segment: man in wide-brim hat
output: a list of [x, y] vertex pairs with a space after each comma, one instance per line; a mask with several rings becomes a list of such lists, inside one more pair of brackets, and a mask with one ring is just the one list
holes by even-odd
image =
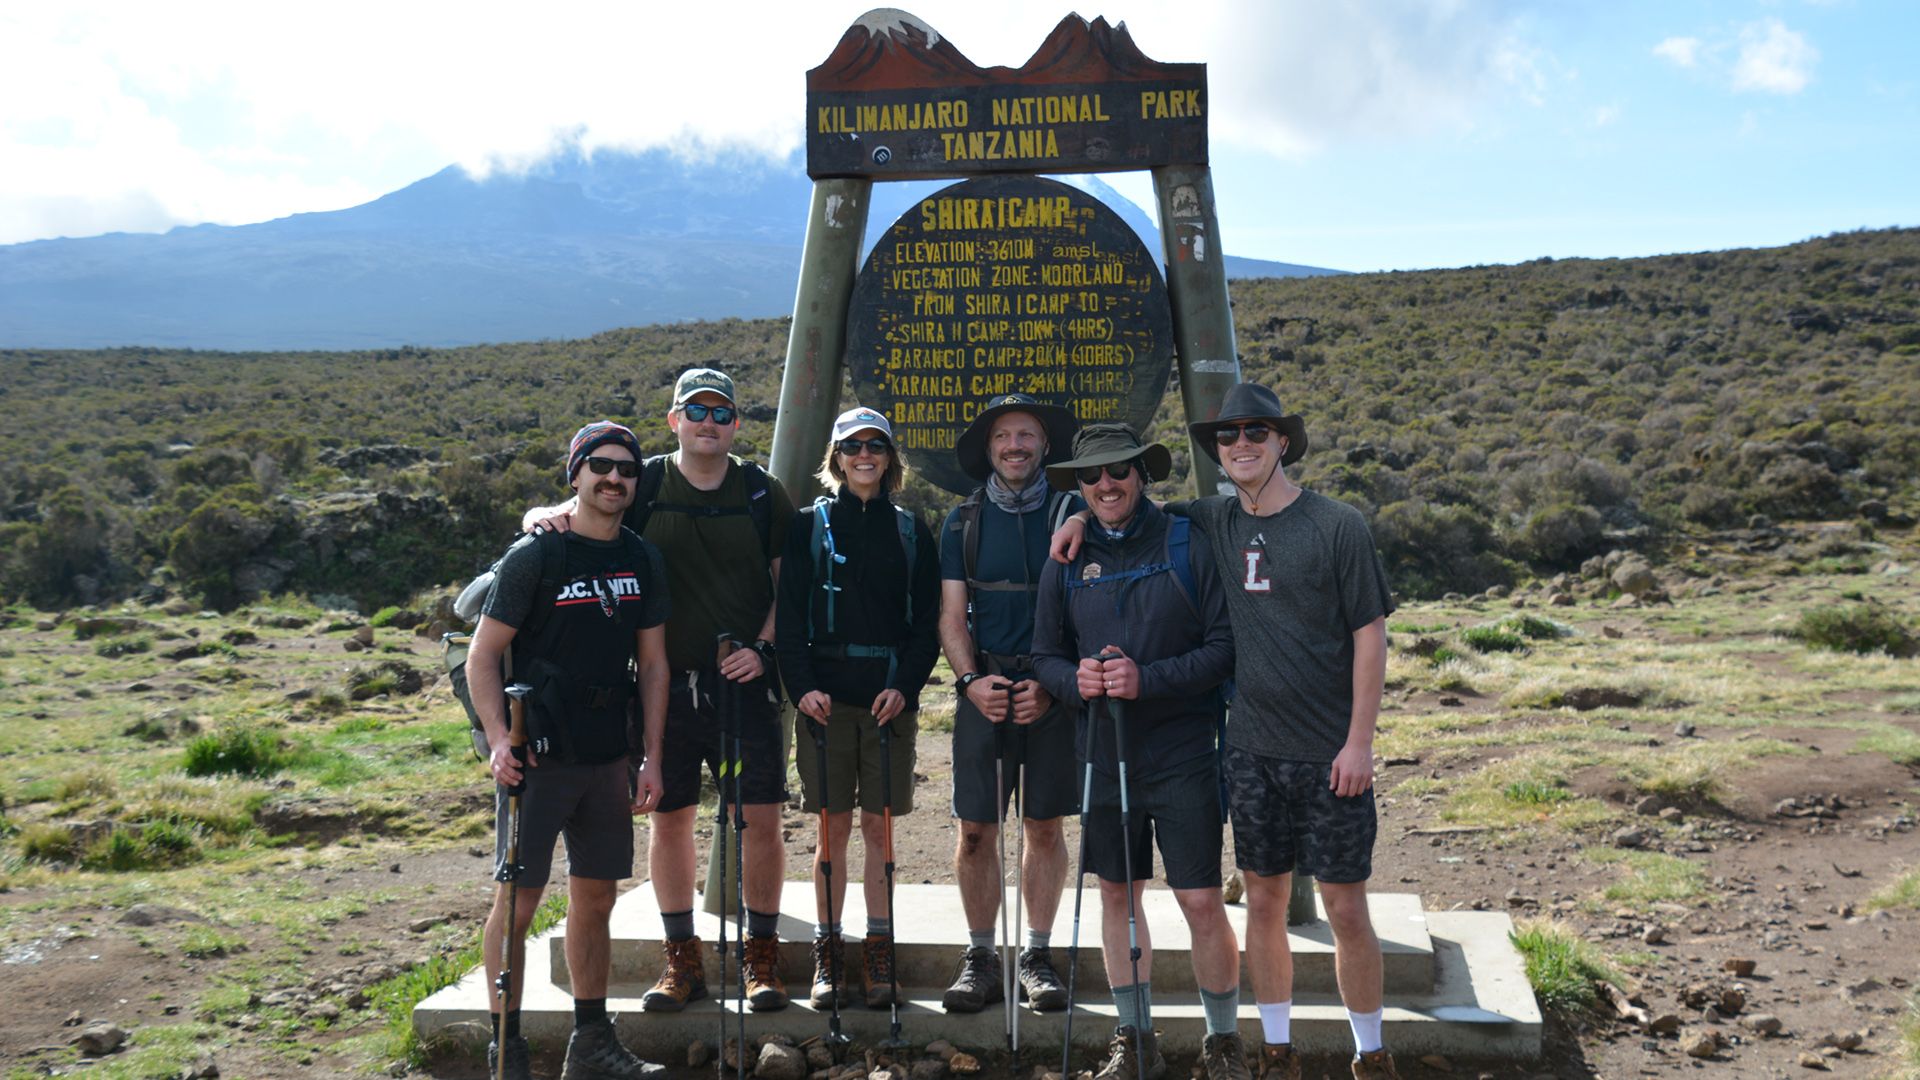
[[1169, 475], [1172, 455], [1123, 424], [1087, 425], [1075, 438], [1072, 458], [1049, 468], [1051, 483], [1077, 482], [1095, 522], [1075, 563], [1048, 565], [1041, 581], [1034, 631], [1035, 671], [1051, 693], [1079, 710], [1080, 759], [1092, 768], [1082, 833], [1085, 864], [1099, 878], [1105, 968], [1118, 1017], [1108, 1059], [1097, 1075], [1111, 1080], [1160, 1075], [1166, 1068], [1152, 1028], [1149, 929], [1141, 924], [1138, 966], [1130, 961], [1128, 929], [1142, 885], [1153, 876], [1152, 844], [1157, 841], [1163, 873], [1190, 931], [1192, 967], [1206, 1021], [1202, 1058], [1208, 1077], [1245, 1079], [1249, 1074], [1237, 1026], [1240, 951], [1220, 893], [1222, 839], [1216, 735], [1218, 691], [1231, 670], [1233, 650], [1220, 575], [1206, 546], [1187, 542], [1187, 523], [1164, 514], [1144, 497], [1146, 485]]
[[1067, 991], [1051, 959], [1050, 934], [1067, 874], [1068, 854], [1061, 821], [1078, 808], [1073, 777], [1073, 717], [1064, 713], [1030, 671], [1035, 596], [1046, 559], [1047, 537], [1064, 517], [1084, 507], [1071, 484], [1056, 489], [1045, 477], [1044, 464], [1067, 456], [1077, 424], [1069, 409], [1018, 392], [993, 398], [972, 420], [955, 444], [963, 472], [982, 483], [947, 518], [942, 529], [940, 639], [959, 687], [953, 734], [954, 783], [952, 811], [959, 824], [954, 863], [970, 940], [942, 1003], [949, 1012], [975, 1012], [1004, 999], [1002, 958], [993, 943], [1003, 892], [998, 853], [1005, 844], [999, 832], [1014, 791], [1021, 788], [1022, 889], [1027, 927], [1015, 971], [1030, 1006], [1040, 1012], [1067, 1007]]
[[1230, 389], [1216, 418], [1189, 426], [1195, 446], [1218, 462], [1237, 495], [1196, 500], [1188, 511], [1223, 566], [1232, 568], [1226, 595], [1235, 637], [1237, 696], [1228, 726], [1224, 761], [1236, 855], [1248, 893], [1247, 960], [1262, 1017], [1265, 1072], [1299, 1076], [1290, 1043], [1291, 981], [1285, 916], [1294, 872], [1316, 878], [1336, 943], [1341, 991], [1355, 1039], [1354, 1076], [1370, 1079], [1397, 1075], [1381, 1039], [1382, 961], [1366, 898], [1376, 826], [1372, 742], [1384, 678], [1386, 650], [1385, 620], [1395, 606], [1365, 519], [1355, 507], [1299, 487], [1286, 472], [1309, 448], [1303, 418], [1287, 412], [1271, 388], [1245, 382]]

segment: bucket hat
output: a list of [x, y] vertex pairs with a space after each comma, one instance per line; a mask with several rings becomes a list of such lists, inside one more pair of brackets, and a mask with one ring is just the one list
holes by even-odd
[[1001, 416], [1011, 412], [1026, 412], [1040, 421], [1048, 441], [1048, 450], [1041, 464], [1057, 462], [1069, 452], [1077, 424], [1070, 410], [1060, 405], [1046, 403], [1026, 394], [1012, 393], [991, 398], [987, 407], [973, 419], [957, 439], [955, 451], [960, 467], [972, 479], [983, 482], [993, 473], [987, 445], [993, 424]]
[[1071, 491], [1077, 486], [1076, 469], [1140, 459], [1149, 481], [1164, 480], [1171, 470], [1171, 453], [1160, 443], [1146, 444], [1130, 426], [1117, 423], [1098, 423], [1082, 428], [1073, 440], [1073, 459], [1047, 466], [1049, 482], [1058, 490]]

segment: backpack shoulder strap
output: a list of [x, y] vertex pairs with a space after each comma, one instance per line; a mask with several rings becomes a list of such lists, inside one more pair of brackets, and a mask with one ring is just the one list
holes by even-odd
[[1050, 534], [1059, 530], [1071, 515], [1072, 492], [1054, 492], [1049, 498], [1047, 516]]
[[910, 627], [913, 620], [913, 586], [917, 557], [917, 521], [913, 514], [905, 508], [895, 505], [896, 521], [905, 557], [908, 586], [906, 596], [906, 621]]
[[1199, 608], [1199, 599], [1191, 562], [1191, 538], [1190, 519], [1168, 514], [1167, 543], [1168, 561], [1187, 598], [1197, 612]]
[[[812, 553], [815, 580], [827, 594], [827, 632], [832, 634], [836, 630], [835, 611], [836, 593], [840, 590], [833, 582], [833, 566], [845, 559], [835, 551], [830, 524], [831, 497], [823, 495], [816, 498], [809, 508], [811, 539], [809, 547]], [[813, 603], [808, 603], [809, 641], [819, 639], [813, 616]]]
[[533, 535], [532, 541], [541, 555], [541, 570], [533, 607], [522, 634], [516, 635], [516, 639], [523, 636], [531, 641], [541, 633], [554, 609], [558, 591], [565, 574], [566, 542], [564, 534], [549, 529]]
[[978, 487], [961, 504], [955, 525], [961, 532], [963, 573], [970, 586], [977, 575], [977, 568], [979, 548], [979, 522], [985, 497], [985, 487]]
[[663, 484], [668, 455], [656, 455], [645, 460], [637, 486], [634, 500], [624, 519], [625, 527], [637, 535], [643, 535]]
[[772, 504], [768, 474], [758, 463], [743, 459], [741, 463], [746, 484], [747, 498], [747, 511], [752, 518], [759, 534], [764, 558], [770, 563], [775, 555], [772, 542]]

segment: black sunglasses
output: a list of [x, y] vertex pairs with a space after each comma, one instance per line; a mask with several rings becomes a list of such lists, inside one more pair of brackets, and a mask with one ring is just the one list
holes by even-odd
[[689, 403], [678, 407], [689, 420], [697, 423], [706, 421], [710, 415], [716, 424], [724, 425], [731, 424], [735, 419], [737, 410], [731, 406], [712, 406], [700, 403]]
[[886, 438], [873, 437], [864, 440], [857, 438], [842, 439], [837, 445], [839, 452], [848, 457], [857, 456], [863, 447], [876, 456], [889, 453], [892, 445]]
[[603, 476], [615, 471], [623, 478], [632, 478], [638, 475], [641, 466], [638, 462], [631, 460], [619, 460], [595, 456], [591, 456], [586, 459], [585, 464], [593, 474]]
[[1090, 466], [1079, 468], [1075, 473], [1080, 484], [1091, 486], [1098, 482], [1103, 471], [1115, 481], [1124, 481], [1130, 476], [1134, 468], [1134, 461], [1127, 461], [1109, 463], [1104, 466]]
[[1269, 426], [1261, 423], [1249, 423], [1244, 425], [1226, 426], [1215, 430], [1215, 442], [1221, 446], [1230, 446], [1237, 442], [1243, 433], [1249, 441], [1256, 444], [1264, 443], [1273, 432]]

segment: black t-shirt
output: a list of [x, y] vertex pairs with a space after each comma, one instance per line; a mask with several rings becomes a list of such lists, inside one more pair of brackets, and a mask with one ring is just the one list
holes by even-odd
[[635, 693], [634, 665], [638, 631], [660, 625], [670, 613], [665, 571], [658, 548], [624, 530], [621, 539], [603, 541], [565, 532], [564, 567], [556, 587], [551, 610], [540, 627], [529, 627], [544, 567], [539, 537], [522, 538], [502, 559], [481, 614], [518, 629], [512, 647], [514, 680], [536, 687], [529, 699], [530, 719], [564, 721], [569, 758], [587, 763], [610, 761], [627, 753], [627, 704]]

